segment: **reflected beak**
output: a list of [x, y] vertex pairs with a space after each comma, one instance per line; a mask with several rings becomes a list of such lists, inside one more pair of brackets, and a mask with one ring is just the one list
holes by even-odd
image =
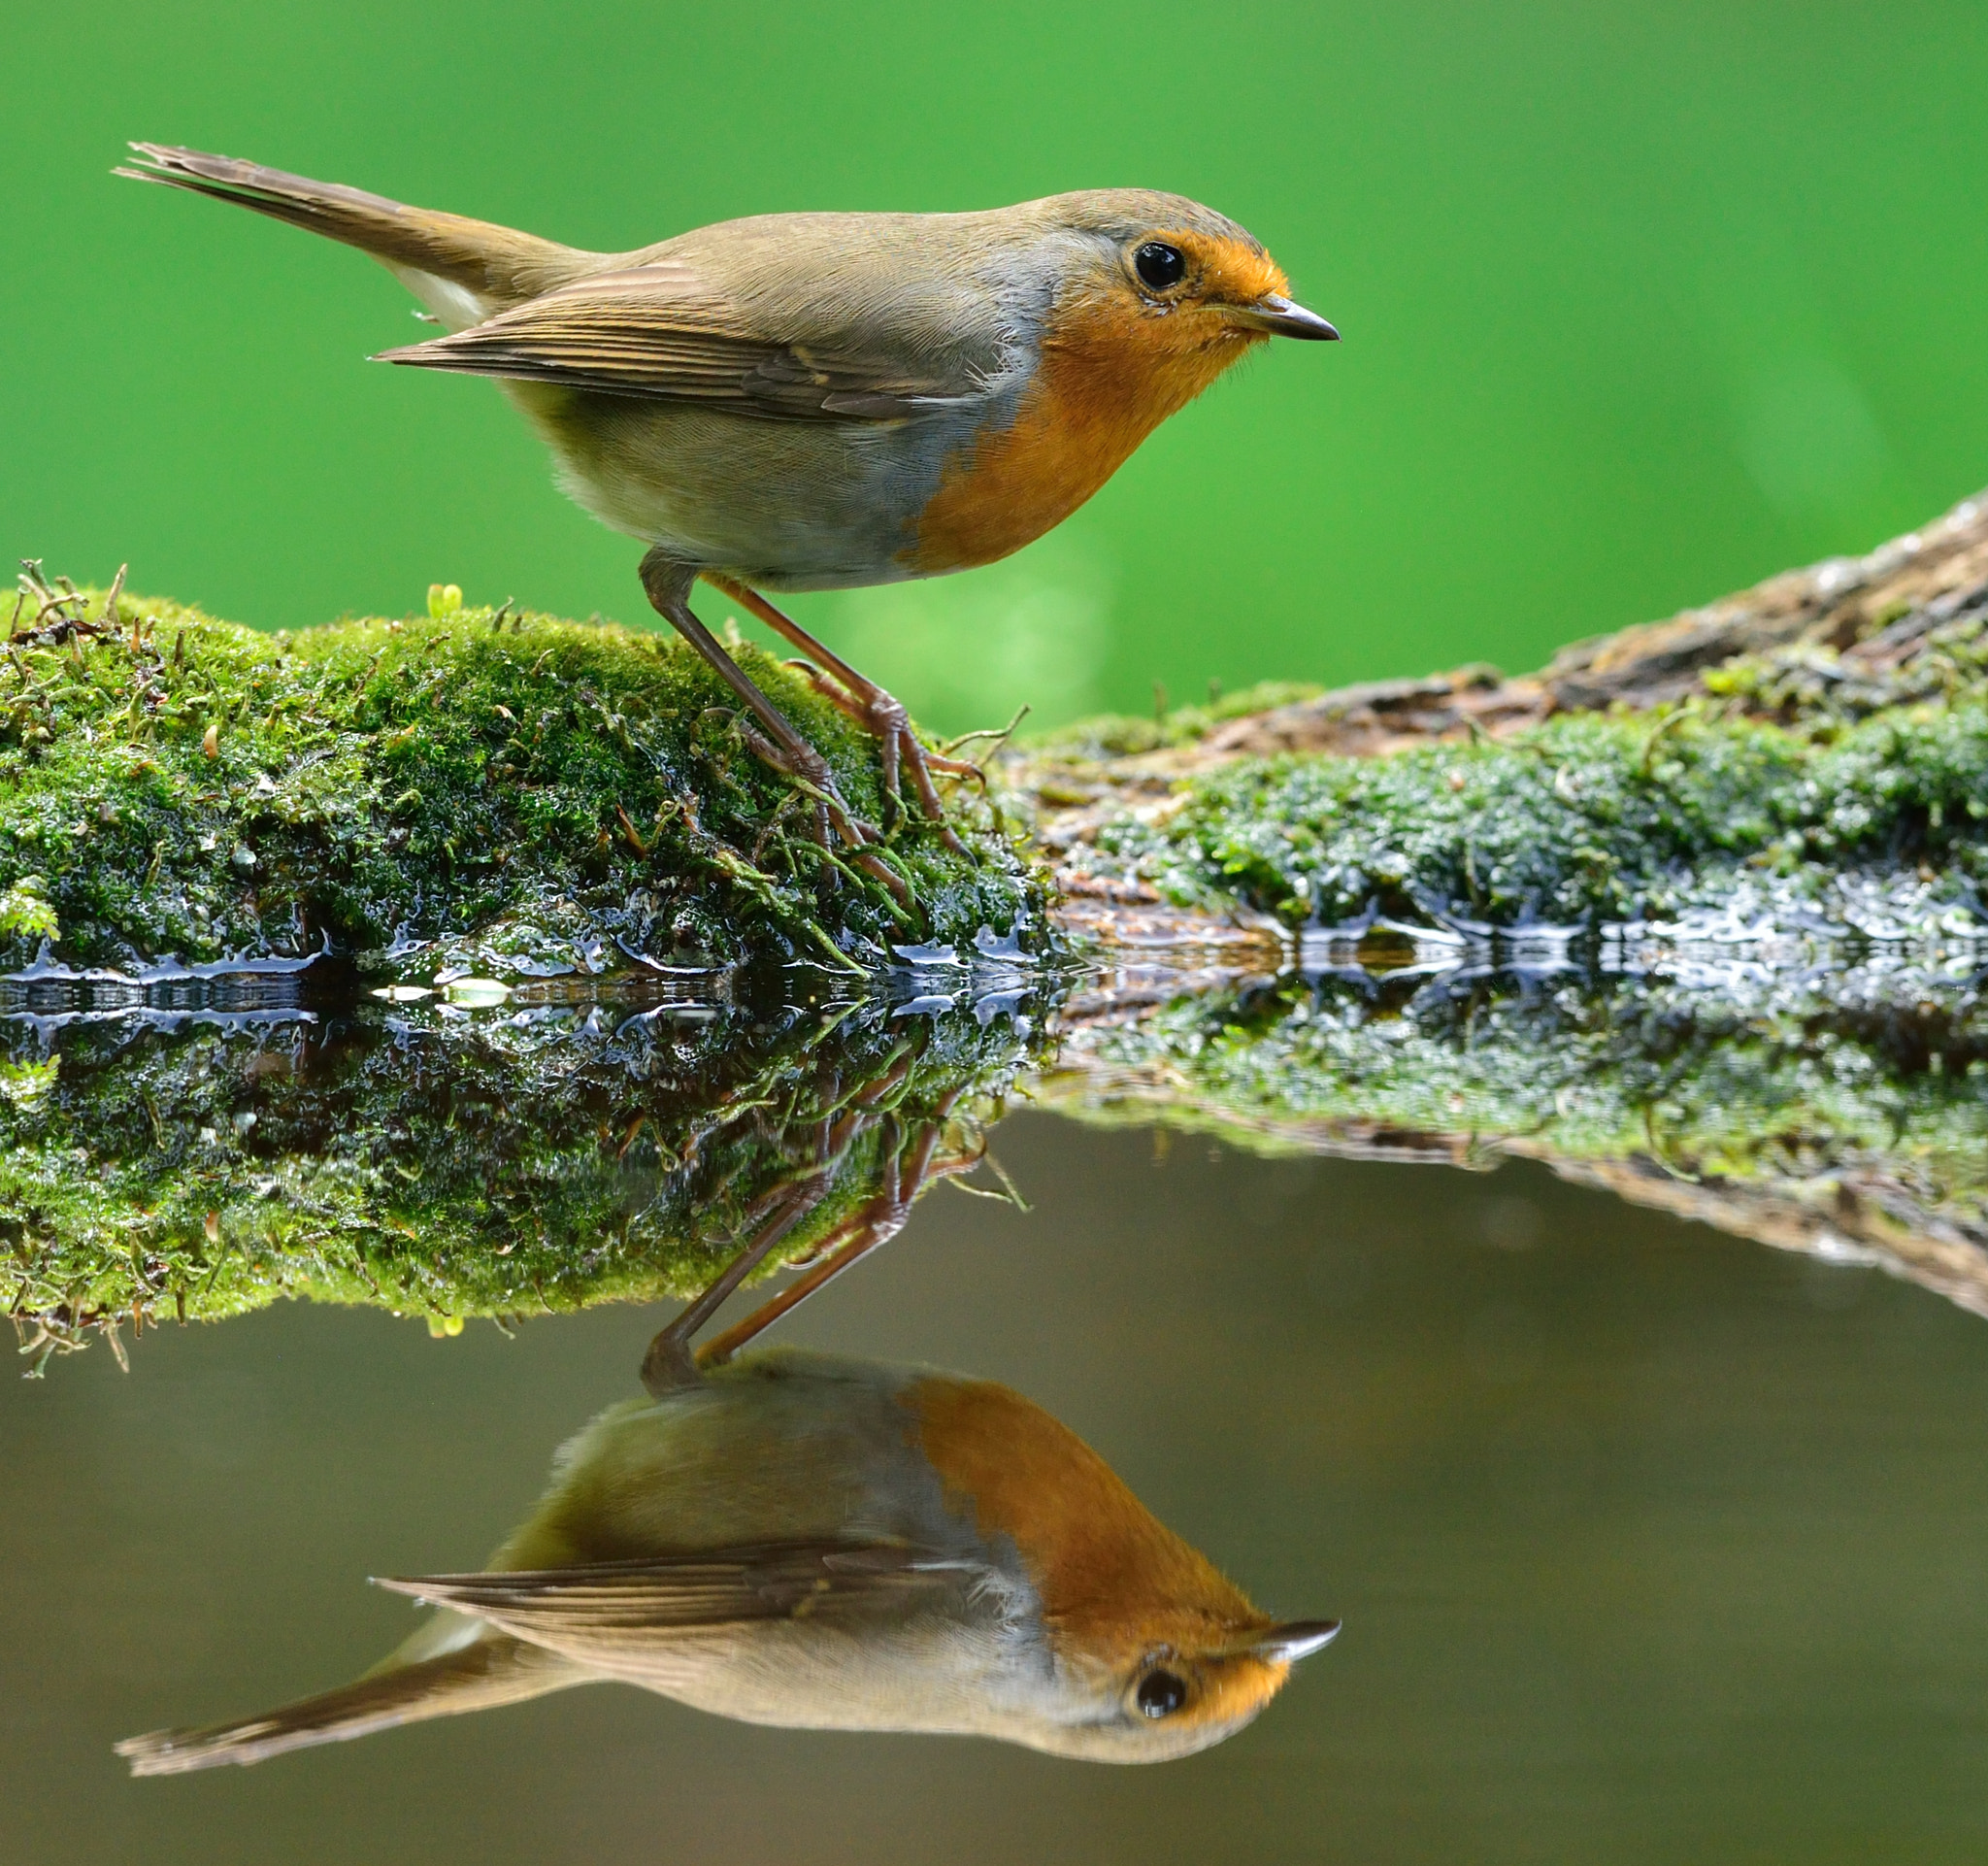
[[1339, 1620], [1309, 1620], [1289, 1622], [1274, 1626], [1251, 1643], [1249, 1649], [1253, 1655], [1273, 1663], [1293, 1664], [1320, 1650], [1334, 1640], [1342, 1628]]
[[1328, 320], [1281, 295], [1270, 294], [1250, 306], [1234, 308], [1234, 315], [1248, 327], [1273, 335], [1314, 341], [1339, 341], [1340, 333]]

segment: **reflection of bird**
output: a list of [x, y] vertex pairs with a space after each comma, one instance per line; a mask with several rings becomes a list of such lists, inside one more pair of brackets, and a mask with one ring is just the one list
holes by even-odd
[[618, 1679], [727, 1716], [784, 1726], [985, 1735], [1075, 1757], [1126, 1762], [1174, 1758], [1220, 1741], [1249, 1721], [1285, 1682], [1291, 1664], [1334, 1636], [1335, 1622], [1274, 1623], [1195, 1550], [1152, 1517], [1096, 1453], [1041, 1409], [1002, 1385], [827, 1355], [771, 1352], [676, 1378], [651, 1354], [653, 1397], [610, 1408], [564, 1449], [546, 1498], [480, 1573], [387, 1583], [445, 1608], [378, 1669], [347, 1687], [238, 1723], [140, 1737], [118, 1746], [140, 1775], [239, 1763], [418, 1719], [517, 1701], [580, 1682]]
[[1333, 339], [1332, 325], [1289, 300], [1285, 277], [1252, 236], [1218, 214], [1178, 196], [1141, 190], [1080, 191], [993, 212], [949, 215], [786, 214], [715, 224], [630, 253], [602, 254], [211, 154], [135, 144], [147, 167], [121, 172], [232, 201], [362, 249], [397, 275], [450, 334], [385, 354], [391, 361], [499, 378], [553, 451], [564, 487], [606, 523], [651, 545], [641, 570], [649, 599], [731, 684], [764, 728], [763, 754], [820, 790], [842, 835], [858, 842], [873, 832], [847, 818], [821, 760], [694, 617], [687, 597], [700, 575], [758, 616], [824, 668], [823, 689], [882, 738], [887, 789], [902, 758], [930, 816], [941, 814], [927, 765], [954, 768], [921, 750], [897, 702], [805, 634], [756, 592], [872, 585], [984, 565], [1038, 538], [1091, 497], [1146, 435], [1267, 336]]

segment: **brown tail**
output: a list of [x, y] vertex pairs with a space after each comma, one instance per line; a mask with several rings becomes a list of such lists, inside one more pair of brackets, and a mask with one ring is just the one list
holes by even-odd
[[133, 143], [140, 163], [113, 171], [126, 178], [162, 183], [231, 202], [355, 247], [391, 267], [442, 278], [485, 300], [490, 310], [504, 309], [597, 269], [600, 258], [529, 234], [446, 213], [411, 207], [345, 185], [317, 182], [234, 158], [146, 143]]
[[348, 1685], [253, 1717], [197, 1728], [160, 1731], [124, 1740], [115, 1747], [137, 1777], [184, 1773], [227, 1764], [248, 1765], [297, 1749], [353, 1738], [400, 1724], [519, 1702], [583, 1681], [586, 1675], [557, 1656], [510, 1638], [490, 1638], [436, 1657], [371, 1674]]

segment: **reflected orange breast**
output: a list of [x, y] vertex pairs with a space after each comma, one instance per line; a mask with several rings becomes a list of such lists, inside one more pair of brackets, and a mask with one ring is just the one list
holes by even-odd
[[990, 1540], [1006, 1536], [1016, 1547], [1038, 1590], [1051, 1640], [1117, 1670], [1129, 1668], [1157, 1641], [1188, 1649], [1207, 1643], [1210, 1629], [1236, 1630], [1269, 1621], [1204, 1555], [1154, 1518], [1104, 1460], [1068, 1428], [1020, 1395], [997, 1383], [932, 1377], [918, 1382], [907, 1394], [921, 1447], [944, 1485], [947, 1503]]

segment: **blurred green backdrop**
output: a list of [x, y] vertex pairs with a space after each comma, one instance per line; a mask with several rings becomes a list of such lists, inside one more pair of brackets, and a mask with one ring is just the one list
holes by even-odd
[[1175, 188], [1212, 202], [1255, 230], [1348, 341], [1335, 349], [1276, 346], [1163, 430], [1063, 532], [1004, 567], [926, 587], [804, 600], [801, 611], [941, 726], [986, 722], [1027, 697], [1041, 721], [1272, 676], [1343, 681], [1479, 657], [1526, 667], [1567, 638], [1670, 611], [1799, 560], [1872, 544], [1988, 481], [1987, 13], [1976, 0], [1683, 4], [1129, 5], [692, 7], [679, 0], [586, 5], [89, 1], [15, 17], [4, 148], [0, 548], [100, 582], [128, 558], [133, 582], [268, 627], [418, 605], [431, 580], [566, 613], [643, 617], [636, 551], [557, 496], [536, 446], [487, 383], [366, 366], [363, 355], [418, 334], [398, 285], [355, 254], [236, 212], [111, 180], [124, 137], [185, 142], [606, 248], [630, 247], [715, 217], [791, 207], [959, 209], [1115, 183]]

